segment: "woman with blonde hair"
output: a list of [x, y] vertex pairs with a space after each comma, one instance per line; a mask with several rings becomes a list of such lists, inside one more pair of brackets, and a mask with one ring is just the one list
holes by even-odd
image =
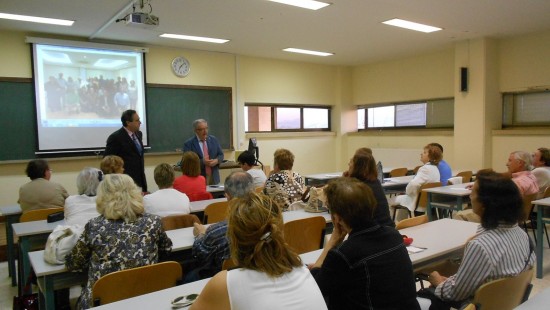
[[274, 169], [268, 178], [265, 184], [264, 193], [270, 196], [286, 210], [294, 202], [301, 200], [305, 186], [303, 179], [298, 173], [292, 170], [295, 157], [293, 153], [286, 149], [277, 149], [274, 154]]
[[100, 168], [101, 170], [104, 174], [108, 174], [119, 173], [119, 174], [124, 173], [124, 162], [122, 158], [116, 155], [108, 155], [103, 158], [100, 164]]
[[[442, 154], [441, 149], [436, 146], [428, 144], [424, 147], [423, 151], [420, 155], [420, 159], [423, 164], [414, 177], [408, 184], [406, 188], [406, 194], [397, 196], [394, 203], [391, 205], [400, 205], [408, 208], [412, 212], [414, 211], [416, 198], [417, 197], [420, 186], [426, 183], [440, 182], [440, 175], [438, 167], [439, 162], [442, 160]], [[420, 212], [424, 212], [426, 210], [417, 210]]]
[[143, 200], [140, 190], [129, 175], [121, 174], [110, 174], [105, 176], [104, 180], [99, 184], [96, 202], [99, 216], [90, 220], [85, 226], [84, 230], [72, 252], [66, 256], [65, 263], [67, 270], [81, 272], [88, 270], [88, 280], [82, 291], [77, 307], [82, 310], [92, 307], [92, 289], [96, 281], [102, 276], [113, 272], [157, 263], [160, 256], [171, 252], [172, 242], [163, 230], [160, 217], [144, 213]]
[[309, 271], [303, 264], [298, 255], [288, 248], [285, 243], [283, 233], [283, 221], [281, 211], [278, 205], [267, 196], [254, 193], [250, 193], [241, 198], [231, 200], [229, 207], [228, 228], [227, 235], [229, 240], [232, 260], [240, 267], [229, 271], [222, 271], [215, 275], [207, 284], [191, 309], [260, 309], [264, 310], [277, 309], [297, 309], [301, 310], [314, 309], [326, 309], [326, 305], [319, 289]]
[[187, 195], [191, 201], [206, 199], [211, 199], [212, 195], [207, 192], [206, 187], [206, 181], [205, 177], [201, 175], [200, 164], [200, 160], [197, 154], [191, 151], [188, 151], [183, 153], [181, 164], [182, 173], [183, 175], [175, 179], [173, 184], [173, 188]]

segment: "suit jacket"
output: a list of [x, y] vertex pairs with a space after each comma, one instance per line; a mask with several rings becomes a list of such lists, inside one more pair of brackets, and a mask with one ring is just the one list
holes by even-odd
[[[214, 136], [208, 135], [206, 139], [208, 149], [209, 159], [218, 159], [218, 165], [212, 167], [212, 177], [214, 184], [220, 184], [219, 165], [223, 161], [224, 155], [220, 145], [218, 141]], [[193, 136], [184, 143], [183, 152], [192, 151], [196, 153], [200, 159], [201, 169], [201, 174], [206, 178], [205, 166], [203, 160], [203, 156], [199, 141], [197, 137]]]
[[[124, 160], [124, 173], [132, 177], [132, 178], [137, 185], [141, 187], [143, 192], [147, 192], [147, 184], [144, 169], [144, 160], [143, 153], [138, 152], [137, 148], [125, 129], [121, 128], [113, 133], [108, 137], [104, 156], [111, 155], [116, 155], [120, 157]], [[136, 133], [137, 138], [143, 149], [142, 136], [141, 130]]]

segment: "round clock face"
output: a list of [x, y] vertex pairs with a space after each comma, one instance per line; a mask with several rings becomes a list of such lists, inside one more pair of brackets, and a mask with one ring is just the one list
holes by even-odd
[[172, 70], [174, 74], [180, 77], [184, 77], [188, 75], [190, 71], [190, 64], [188, 60], [184, 57], [178, 57], [174, 58], [171, 64]]

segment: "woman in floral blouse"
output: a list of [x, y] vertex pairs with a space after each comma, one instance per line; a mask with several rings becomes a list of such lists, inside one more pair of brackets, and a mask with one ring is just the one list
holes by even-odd
[[264, 192], [281, 205], [285, 212], [292, 203], [300, 200], [303, 194], [305, 185], [301, 176], [296, 172], [292, 171], [295, 156], [288, 149], [277, 149], [274, 154], [274, 169], [266, 181]]
[[143, 200], [140, 190], [130, 176], [122, 174], [109, 174], [99, 185], [96, 203], [98, 212], [100, 216], [92, 219], [85, 225], [85, 229], [73, 250], [66, 257], [66, 266], [69, 270], [80, 272], [88, 270], [88, 282], [83, 288], [77, 308], [86, 309], [93, 306], [92, 295], [92, 288], [96, 281], [101, 277], [112, 272], [153, 264], [159, 262], [159, 256], [171, 252], [172, 242], [163, 230], [160, 217], [144, 213]]

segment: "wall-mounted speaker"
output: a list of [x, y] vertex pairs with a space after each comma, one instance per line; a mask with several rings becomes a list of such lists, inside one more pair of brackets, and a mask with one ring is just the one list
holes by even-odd
[[460, 88], [461, 92], [467, 92], [468, 90], [468, 68], [466, 67], [461, 67], [460, 70]]

